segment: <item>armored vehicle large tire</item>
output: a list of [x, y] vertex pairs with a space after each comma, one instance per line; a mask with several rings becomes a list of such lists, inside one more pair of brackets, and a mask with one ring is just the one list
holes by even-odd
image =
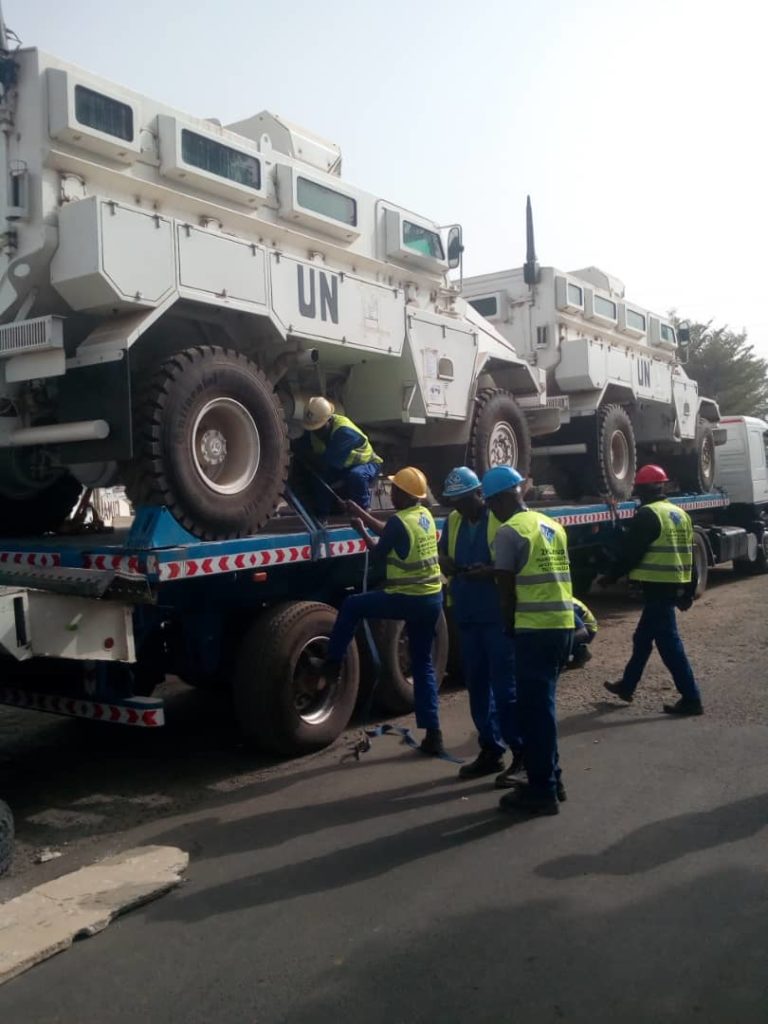
[[493, 466], [504, 465], [514, 466], [524, 477], [530, 469], [531, 449], [530, 433], [524, 414], [510, 393], [500, 389], [488, 389], [480, 392], [476, 399], [474, 416], [468, 449], [468, 463], [480, 476]]
[[58, 528], [72, 511], [82, 491], [82, 486], [70, 474], [65, 474], [47, 486], [27, 496], [17, 498], [4, 496], [0, 485], [0, 534], [22, 536], [51, 532]]
[[4, 874], [10, 866], [13, 853], [14, 839], [14, 825], [12, 813], [8, 805], [2, 800], [0, 800], [0, 875]]
[[[371, 625], [381, 662], [381, 670], [376, 692], [377, 703], [386, 711], [392, 714], [405, 714], [411, 711], [414, 705], [413, 682], [405, 623], [401, 621], [378, 620]], [[449, 650], [449, 635], [445, 615], [441, 612], [437, 625], [432, 650], [432, 656], [438, 687], [442, 684], [447, 666]]]
[[235, 713], [242, 733], [264, 750], [281, 755], [302, 755], [322, 748], [333, 742], [349, 723], [355, 705], [359, 683], [359, 659], [356, 643], [350, 644], [339, 680], [331, 685], [320, 686], [309, 660], [324, 658], [329, 636], [337, 615], [333, 607], [318, 602], [299, 601], [278, 605], [262, 614], [251, 627], [243, 640], [235, 670], [233, 682]]
[[683, 490], [689, 490], [699, 493], [711, 491], [714, 484], [716, 459], [713, 429], [708, 420], [700, 419], [697, 426], [695, 451], [676, 458], [671, 474], [676, 477], [679, 487]]
[[634, 433], [629, 416], [623, 407], [610, 403], [599, 410], [597, 428], [596, 470], [595, 493], [606, 494], [619, 499], [627, 498], [632, 494], [637, 463], [636, 447]]
[[267, 522], [278, 504], [287, 477], [289, 460], [289, 444], [283, 408], [263, 372], [242, 354], [216, 347], [196, 347], [180, 352], [169, 359], [139, 393], [135, 407], [134, 426], [135, 447], [134, 462], [124, 473], [126, 492], [134, 504], [165, 505], [185, 528], [202, 539], [229, 539], [252, 534]]

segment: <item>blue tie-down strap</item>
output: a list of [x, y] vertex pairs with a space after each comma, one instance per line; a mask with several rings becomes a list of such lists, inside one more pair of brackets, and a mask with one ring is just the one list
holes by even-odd
[[[385, 723], [381, 725], [363, 730], [363, 738], [356, 746], [356, 754], [367, 752], [370, 748], [370, 740], [377, 737], [387, 735], [398, 735], [406, 745], [415, 750], [421, 752], [421, 746], [408, 727]], [[464, 764], [463, 759], [446, 752], [437, 756], [441, 759], [456, 764]]]

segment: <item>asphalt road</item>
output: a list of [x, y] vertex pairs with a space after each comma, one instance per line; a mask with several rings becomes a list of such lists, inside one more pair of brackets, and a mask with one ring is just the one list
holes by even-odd
[[[551, 1022], [701, 1022], [745, 1024], [768, 1022], [768, 716], [765, 712], [767, 632], [763, 610], [768, 579], [730, 585], [683, 624], [705, 683], [707, 716], [677, 721], [658, 713], [669, 684], [655, 659], [641, 699], [629, 708], [599, 697], [604, 670], [565, 674], [562, 685], [562, 758], [570, 798], [557, 817], [517, 822], [499, 814], [489, 782], [457, 783], [455, 766], [425, 758], [383, 736], [360, 762], [344, 759], [343, 745], [308, 760], [265, 771], [227, 775], [214, 751], [179, 747], [160, 767], [200, 789], [118, 833], [95, 830], [91, 844], [77, 850], [86, 860], [107, 849], [152, 842], [181, 845], [192, 857], [185, 886], [0, 988], [2, 1024], [120, 1024], [137, 1021], [194, 1024], [312, 1024], [362, 1019], [368, 1024], [547, 1024]], [[69, 791], [67, 810], [103, 809], [122, 777], [127, 799], [148, 799], [153, 757], [145, 752], [127, 763], [125, 750], [99, 774], [92, 751], [90, 791], [80, 764], [72, 782], [60, 771], [52, 785], [59, 801]], [[628, 604], [603, 615], [601, 663], [621, 663], [635, 610]], [[444, 724], [453, 750], [471, 757], [474, 744], [462, 693], [444, 703]], [[55, 864], [19, 876], [38, 881]], [[706, 616], [730, 624], [720, 637]], [[139, 792], [126, 776], [131, 763], [139, 775]], [[61, 747], [62, 764], [77, 764], [71, 751]]]

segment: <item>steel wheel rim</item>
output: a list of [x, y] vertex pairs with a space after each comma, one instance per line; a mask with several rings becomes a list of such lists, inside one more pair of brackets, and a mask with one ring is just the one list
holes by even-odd
[[212, 400], [205, 404], [196, 417], [192, 432], [192, 457], [196, 470], [206, 486], [216, 493], [223, 495], [233, 495], [241, 493], [253, 482], [260, 464], [260, 435], [254, 420], [249, 411], [239, 402], [233, 399], [221, 397]]
[[610, 437], [610, 457], [611, 471], [614, 477], [618, 480], [622, 480], [626, 479], [629, 473], [630, 463], [630, 447], [625, 434], [622, 430], [614, 430]]
[[489, 467], [504, 465], [516, 467], [518, 459], [518, 449], [517, 438], [514, 428], [506, 421], [498, 421], [491, 432], [488, 445], [488, 457]]
[[305, 723], [311, 726], [321, 725], [331, 717], [335, 707], [340, 686], [339, 678], [331, 680], [319, 677], [312, 667], [311, 660], [322, 660], [326, 657], [328, 640], [327, 636], [315, 636], [306, 641], [295, 660], [291, 682], [294, 708], [300, 719]]
[[700, 457], [700, 465], [702, 477], [710, 478], [713, 472], [714, 458], [714, 445], [711, 438], [707, 436], [702, 446]]
[[413, 683], [412, 667], [411, 663], [410, 652], [407, 635], [405, 628], [401, 628], [398, 638], [397, 647], [397, 654], [398, 664], [403, 677], [408, 684], [412, 687]]

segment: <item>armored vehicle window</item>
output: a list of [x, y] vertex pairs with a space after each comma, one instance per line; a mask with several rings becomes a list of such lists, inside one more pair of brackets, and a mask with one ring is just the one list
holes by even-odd
[[403, 225], [403, 244], [414, 251], [438, 260], [444, 260], [444, 254], [442, 242], [438, 233], [404, 220]]
[[567, 295], [569, 304], [577, 306], [583, 307], [584, 303], [583, 298], [583, 291], [581, 287], [569, 282], [567, 286]]
[[485, 317], [492, 317], [497, 315], [498, 309], [498, 304], [496, 296], [481, 298], [469, 300], [469, 304], [481, 315]]
[[643, 332], [646, 330], [646, 319], [644, 315], [627, 307], [626, 314], [626, 320], [627, 326]]
[[674, 329], [668, 324], [662, 323], [660, 326], [660, 334], [662, 341], [672, 345], [676, 345], [676, 339]]
[[85, 126], [126, 141], [133, 141], [134, 136], [133, 119], [133, 111], [128, 105], [79, 85], [75, 85], [75, 115], [78, 122]]
[[261, 170], [260, 161], [256, 158], [186, 129], [182, 129], [182, 159], [186, 164], [257, 190], [261, 188]]
[[357, 226], [357, 204], [355, 200], [332, 189], [301, 177], [297, 178], [297, 201], [303, 208], [352, 226]]
[[612, 301], [598, 295], [594, 295], [594, 310], [596, 314], [606, 318], [615, 320], [617, 316], [617, 311], [616, 304]]

